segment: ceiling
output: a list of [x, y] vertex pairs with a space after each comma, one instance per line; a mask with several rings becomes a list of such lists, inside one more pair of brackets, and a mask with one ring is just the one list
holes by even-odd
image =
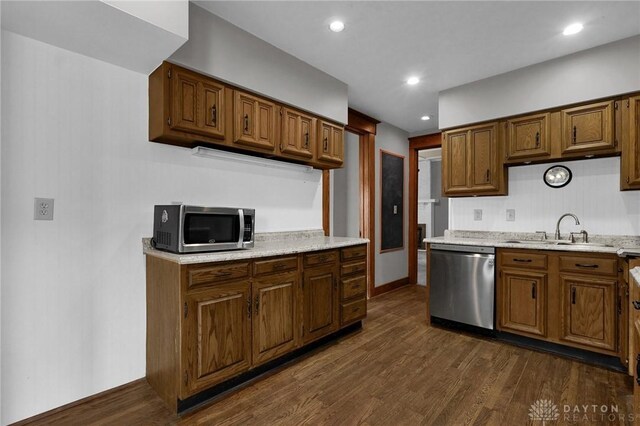
[[[349, 106], [412, 133], [426, 133], [438, 128], [438, 95], [439, 91], [617, 40], [640, 34], [640, 2], [593, 1], [573, 2], [567, 1], [537, 2], [524, 1], [418, 2], [374, 1], [335, 2], [331, 1], [195, 1], [198, 5], [349, 85]], [[576, 36], [562, 36], [563, 27], [574, 22], [583, 22], [584, 30]], [[341, 34], [328, 31], [328, 24], [335, 19], [345, 21], [346, 28]], [[413, 87], [405, 83], [407, 77], [416, 75], [422, 81]], [[422, 115], [430, 115], [433, 119], [426, 121], [419, 120]]]

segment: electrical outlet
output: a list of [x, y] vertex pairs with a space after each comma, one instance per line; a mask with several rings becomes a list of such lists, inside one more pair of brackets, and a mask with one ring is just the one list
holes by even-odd
[[482, 221], [482, 209], [474, 209], [474, 221]]
[[44, 198], [34, 198], [34, 220], [53, 220], [54, 206], [54, 199]]
[[515, 209], [507, 209], [506, 212], [506, 221], [515, 221]]

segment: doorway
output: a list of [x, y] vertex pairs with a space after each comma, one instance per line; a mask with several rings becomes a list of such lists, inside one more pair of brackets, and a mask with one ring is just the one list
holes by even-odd
[[412, 284], [427, 285], [428, 277], [426, 262], [427, 258], [423, 238], [442, 235], [448, 226], [448, 200], [441, 197], [441, 133], [409, 138], [409, 247], [413, 248], [408, 254], [409, 280]]
[[431, 149], [418, 151], [418, 177], [417, 182], [418, 186], [417, 221], [417, 285], [426, 286], [427, 259], [426, 246], [422, 239], [427, 238], [444, 236], [444, 231], [448, 229], [449, 203], [447, 197], [442, 196], [442, 161], [440, 147]]

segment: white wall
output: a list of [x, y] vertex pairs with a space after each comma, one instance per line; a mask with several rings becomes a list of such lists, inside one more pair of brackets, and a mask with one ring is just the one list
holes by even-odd
[[348, 99], [347, 94], [347, 85], [285, 52], [195, 5], [190, 2], [189, 28], [189, 41], [172, 55], [169, 60], [276, 99], [343, 123], [347, 122]]
[[[376, 238], [375, 279], [376, 287], [404, 278], [408, 276], [408, 197], [409, 167], [408, 160], [409, 150], [408, 133], [387, 123], [380, 123], [377, 127], [377, 133], [375, 138], [376, 152], [375, 166], [376, 182], [375, 230]], [[404, 249], [380, 254], [380, 154], [380, 149], [392, 152], [405, 157], [404, 166], [404, 189], [403, 196], [404, 204], [403, 208], [404, 216]]]
[[[2, 379], [2, 320], [2, 266], [2, 225], [1, 227], [2, 219], [2, 137], [2, 103], [0, 99], [0, 423], [2, 423], [2, 385], [1, 387]], [[2, 32], [0, 29], [0, 89], [2, 85]], [[0, 0], [0, 21], [1, 23], [2, 9], [2, 3]]]
[[345, 132], [345, 139], [344, 162], [342, 168], [331, 171], [331, 189], [333, 197], [330, 205], [332, 206], [331, 231], [331, 235], [335, 236], [352, 237], [360, 237], [360, 186], [359, 163], [359, 136], [353, 133]]
[[[543, 183], [542, 176], [550, 164], [532, 165], [509, 168], [509, 196], [503, 197], [451, 198], [450, 203], [450, 229], [464, 230], [515, 231], [531, 232], [544, 230], [552, 235], [558, 219], [563, 213], [570, 212], [576, 214], [581, 222], [581, 226], [575, 226], [571, 220], [566, 220], [561, 227], [563, 233], [585, 229], [591, 234], [620, 235], [640, 235], [640, 192], [634, 191], [620, 192], [619, 187], [620, 157], [584, 160], [562, 163], [573, 171], [573, 178], [569, 185], [560, 189], [549, 188]], [[516, 209], [516, 221], [506, 222], [506, 209]], [[483, 221], [473, 221], [473, 209], [483, 209]]]
[[572, 103], [640, 90], [640, 36], [633, 37], [499, 75], [440, 92], [439, 97], [439, 125], [441, 129], [544, 109]]
[[185, 39], [188, 39], [189, 33], [189, 0], [165, 0], [159, 1], [141, 0], [101, 0], [102, 2], [125, 12], [139, 19], [143, 20], [167, 31], [169, 31]]
[[[216, 206], [225, 205], [256, 207], [258, 232], [322, 228], [321, 172], [306, 173], [193, 157], [187, 149], [147, 142], [147, 76], [7, 32], [2, 33], [2, 67], [1, 226], [2, 268], [1, 272], [2, 420], [3, 425], [145, 376], [145, 271], [140, 239], [152, 233], [152, 205], [177, 201]], [[33, 197], [55, 197], [54, 222], [33, 220]]]

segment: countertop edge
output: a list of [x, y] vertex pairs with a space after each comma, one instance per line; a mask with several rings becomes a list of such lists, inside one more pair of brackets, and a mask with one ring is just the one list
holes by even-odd
[[578, 247], [566, 245], [556, 245], [536, 244], [510, 243], [488, 240], [476, 240], [461, 238], [454, 238], [444, 239], [444, 237], [434, 237], [432, 238], [426, 238], [422, 241], [431, 244], [449, 244], [475, 246], [485, 246], [499, 248], [526, 249], [553, 251], [582, 252], [593, 253], [619, 254], [619, 251], [624, 250], [622, 247], [588, 247], [582, 246]]
[[334, 249], [348, 247], [363, 244], [367, 244], [371, 241], [361, 238], [353, 238], [340, 241], [331, 241], [311, 239], [307, 241], [301, 240], [280, 242], [286, 244], [286, 247], [270, 247], [218, 252], [178, 254], [163, 251], [148, 247], [143, 246], [143, 254], [171, 261], [181, 265], [205, 263], [217, 263], [238, 260], [243, 260], [302, 253]]

